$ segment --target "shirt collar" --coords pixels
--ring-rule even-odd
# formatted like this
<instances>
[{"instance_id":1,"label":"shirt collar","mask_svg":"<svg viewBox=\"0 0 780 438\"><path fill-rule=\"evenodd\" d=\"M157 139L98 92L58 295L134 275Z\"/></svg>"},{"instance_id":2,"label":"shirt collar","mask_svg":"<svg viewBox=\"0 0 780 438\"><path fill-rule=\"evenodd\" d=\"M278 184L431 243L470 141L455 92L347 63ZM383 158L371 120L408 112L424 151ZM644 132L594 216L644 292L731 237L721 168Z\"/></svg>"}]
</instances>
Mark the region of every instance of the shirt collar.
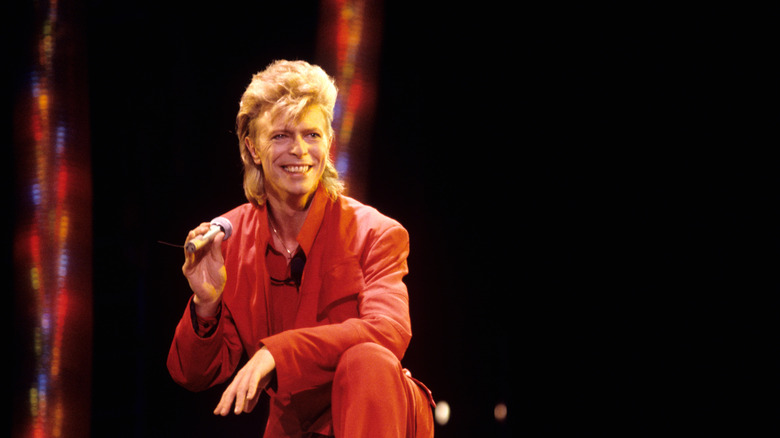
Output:
<instances>
[{"instance_id":1,"label":"shirt collar","mask_svg":"<svg viewBox=\"0 0 780 438\"><path fill-rule=\"evenodd\" d=\"M328 204L329 198L322 184L319 184L312 201L305 221L297 237L298 243L305 254L309 254L311 248L322 223L324 216L327 203Z\"/></svg>"}]
</instances>

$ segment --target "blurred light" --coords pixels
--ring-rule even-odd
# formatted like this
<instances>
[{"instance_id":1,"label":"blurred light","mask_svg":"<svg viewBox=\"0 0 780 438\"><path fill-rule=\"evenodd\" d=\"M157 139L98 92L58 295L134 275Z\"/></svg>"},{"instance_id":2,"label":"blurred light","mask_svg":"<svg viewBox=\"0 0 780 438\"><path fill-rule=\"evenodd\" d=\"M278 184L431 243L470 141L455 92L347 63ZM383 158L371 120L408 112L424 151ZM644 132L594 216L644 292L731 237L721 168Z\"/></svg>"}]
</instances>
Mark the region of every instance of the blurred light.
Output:
<instances>
[{"instance_id":1,"label":"blurred light","mask_svg":"<svg viewBox=\"0 0 780 438\"><path fill-rule=\"evenodd\" d=\"M436 406L434 412L434 416L436 423L443 426L447 424L450 418L450 414L451 412L449 404L443 400L436 403Z\"/></svg>"},{"instance_id":2,"label":"blurred light","mask_svg":"<svg viewBox=\"0 0 780 438\"><path fill-rule=\"evenodd\" d=\"M16 307L25 342L32 343L28 354L15 359L24 362L23 381L25 405L14 406L12 436L37 437L86 436L89 426L89 391L91 356L91 191L87 109L86 81L73 79L81 72L83 48L74 37L81 26L77 19L78 2L55 0L36 1L33 39L38 43L30 48L36 52L29 66L29 87L18 91L16 110L20 122L14 124L14 145L18 157L17 178L21 192L29 197L19 201L19 219L15 225L14 266L23 280L15 287Z\"/></svg>"},{"instance_id":3,"label":"blurred light","mask_svg":"<svg viewBox=\"0 0 780 438\"><path fill-rule=\"evenodd\" d=\"M331 149L332 158L341 177L346 183L347 193L359 198L363 189L363 164L369 147L367 135L373 122L379 40L381 36L382 5L380 0L322 0L320 23L318 56L323 67L334 77L339 93L334 109L333 125L335 136Z\"/></svg>"},{"instance_id":4,"label":"blurred light","mask_svg":"<svg viewBox=\"0 0 780 438\"><path fill-rule=\"evenodd\" d=\"M494 409L494 415L495 419L499 422L502 422L506 420L507 414L507 408L506 404L501 402L496 405Z\"/></svg>"}]
</instances>

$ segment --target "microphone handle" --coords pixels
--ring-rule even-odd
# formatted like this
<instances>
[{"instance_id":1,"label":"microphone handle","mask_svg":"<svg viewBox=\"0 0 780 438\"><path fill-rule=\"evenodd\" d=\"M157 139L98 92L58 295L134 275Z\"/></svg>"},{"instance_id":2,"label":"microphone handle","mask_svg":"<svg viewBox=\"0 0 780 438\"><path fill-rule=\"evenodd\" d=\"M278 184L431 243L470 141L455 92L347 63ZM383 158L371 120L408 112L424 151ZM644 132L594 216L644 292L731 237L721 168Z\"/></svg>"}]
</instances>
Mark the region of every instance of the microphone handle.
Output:
<instances>
[{"instance_id":1,"label":"microphone handle","mask_svg":"<svg viewBox=\"0 0 780 438\"><path fill-rule=\"evenodd\" d=\"M214 238L222 229L219 225L212 225L209 231L205 234L201 236L195 238L191 240L186 243L185 248L188 253L193 253L200 249L204 246L209 242L211 242Z\"/></svg>"}]
</instances>

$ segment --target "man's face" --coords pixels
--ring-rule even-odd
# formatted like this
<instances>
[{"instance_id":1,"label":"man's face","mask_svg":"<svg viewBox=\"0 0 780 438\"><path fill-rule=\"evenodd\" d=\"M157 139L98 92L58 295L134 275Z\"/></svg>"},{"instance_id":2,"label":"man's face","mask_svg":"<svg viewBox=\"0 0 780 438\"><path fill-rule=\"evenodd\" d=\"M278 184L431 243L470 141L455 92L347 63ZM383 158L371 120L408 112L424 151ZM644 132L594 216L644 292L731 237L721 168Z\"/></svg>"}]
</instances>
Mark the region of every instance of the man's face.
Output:
<instances>
[{"instance_id":1,"label":"man's face","mask_svg":"<svg viewBox=\"0 0 780 438\"><path fill-rule=\"evenodd\" d=\"M262 166L265 178L265 187L267 194L283 201L294 201L306 203L316 190L317 185L324 170L331 140L327 137L327 120L319 107L310 107L304 111L298 121L270 120L270 114L266 113L258 119L258 148L255 163Z\"/></svg>"}]
</instances>

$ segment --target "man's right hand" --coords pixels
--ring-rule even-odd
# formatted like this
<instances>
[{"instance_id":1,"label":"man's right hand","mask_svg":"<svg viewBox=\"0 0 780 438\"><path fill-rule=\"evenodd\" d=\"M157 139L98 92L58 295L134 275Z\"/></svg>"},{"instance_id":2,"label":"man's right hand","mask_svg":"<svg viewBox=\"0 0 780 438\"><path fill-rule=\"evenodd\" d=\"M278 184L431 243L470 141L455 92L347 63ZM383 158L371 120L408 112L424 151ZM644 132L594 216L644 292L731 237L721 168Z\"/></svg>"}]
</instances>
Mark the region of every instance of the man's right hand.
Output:
<instances>
[{"instance_id":1,"label":"man's right hand","mask_svg":"<svg viewBox=\"0 0 780 438\"><path fill-rule=\"evenodd\" d=\"M226 281L226 273L221 248L221 244L225 234L221 232L215 236L212 242L206 245L199 250L192 253L185 252L185 260L182 271L195 295L193 299L196 307L196 313L203 317L212 317L216 315ZM189 232L185 243L207 233L211 227L210 223L205 222Z\"/></svg>"}]
</instances>

